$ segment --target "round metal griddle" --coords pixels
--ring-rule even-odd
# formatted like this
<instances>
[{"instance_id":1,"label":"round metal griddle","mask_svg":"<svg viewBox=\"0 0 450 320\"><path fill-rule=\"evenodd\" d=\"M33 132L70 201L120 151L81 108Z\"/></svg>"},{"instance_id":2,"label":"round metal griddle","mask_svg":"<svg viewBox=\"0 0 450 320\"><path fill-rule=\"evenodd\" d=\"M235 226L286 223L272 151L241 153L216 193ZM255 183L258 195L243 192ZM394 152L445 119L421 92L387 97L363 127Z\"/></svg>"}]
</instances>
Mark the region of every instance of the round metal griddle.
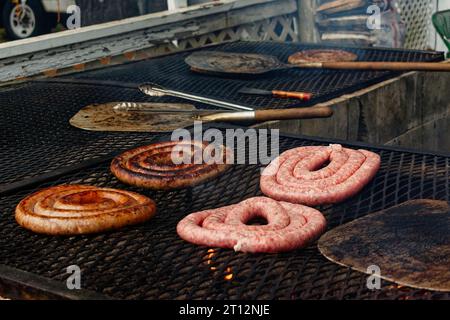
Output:
<instances>
[{"instance_id":1,"label":"round metal griddle","mask_svg":"<svg viewBox=\"0 0 450 320\"><path fill-rule=\"evenodd\" d=\"M289 57L290 64L283 63L274 56L259 54L222 52L216 51L202 51L196 52L187 57L185 61L191 68L193 72L204 73L214 75L259 75L278 70L294 68L305 67L304 63L318 63L334 61L340 61L345 62L357 60L357 55L348 51L327 49L329 50L307 50L298 52ZM301 57L302 66L290 62L297 60Z\"/></svg>"},{"instance_id":2,"label":"round metal griddle","mask_svg":"<svg viewBox=\"0 0 450 320\"><path fill-rule=\"evenodd\" d=\"M450 63L414 62L356 61L357 55L349 51L330 49L325 50L306 50L295 53L289 57L289 63L283 63L274 56L248 53L236 53L212 51L203 51L195 52L186 58L185 62L190 66L192 71L202 73L219 76L251 76L262 75L273 71L286 69L299 68L333 69L336 70L375 70L408 71L421 71L450 72Z\"/></svg>"},{"instance_id":3,"label":"round metal griddle","mask_svg":"<svg viewBox=\"0 0 450 320\"><path fill-rule=\"evenodd\" d=\"M185 59L185 61L191 68L191 70L195 72L216 75L259 75L267 73L271 71L289 68L294 66L287 65L282 63L275 56L256 54L222 52L216 51L200 51L192 54Z\"/></svg>"}]
</instances>

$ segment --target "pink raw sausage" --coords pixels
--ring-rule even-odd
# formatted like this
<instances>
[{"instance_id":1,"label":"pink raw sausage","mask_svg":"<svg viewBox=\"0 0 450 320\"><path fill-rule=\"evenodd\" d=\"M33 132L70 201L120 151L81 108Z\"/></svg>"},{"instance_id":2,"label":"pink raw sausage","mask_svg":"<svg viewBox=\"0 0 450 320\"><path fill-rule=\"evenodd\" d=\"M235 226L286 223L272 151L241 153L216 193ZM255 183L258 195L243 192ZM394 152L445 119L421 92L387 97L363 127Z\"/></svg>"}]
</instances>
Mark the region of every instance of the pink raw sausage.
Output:
<instances>
[{"instance_id":1,"label":"pink raw sausage","mask_svg":"<svg viewBox=\"0 0 450 320\"><path fill-rule=\"evenodd\" d=\"M317 205L339 203L357 194L371 181L379 170L381 161L379 155L365 150L358 150L346 149L339 145L332 145L328 147L303 147L287 151L274 160L264 171L260 180L260 186L263 193L276 200L313 206ZM320 169L326 161L330 161L330 165Z\"/></svg>"},{"instance_id":2,"label":"pink raw sausage","mask_svg":"<svg viewBox=\"0 0 450 320\"><path fill-rule=\"evenodd\" d=\"M260 252L273 253L294 250L305 246L324 232L326 225L326 220L320 212L314 209L301 205L283 202L278 202L272 199L264 197L255 197L244 201L238 204L212 210L208 210L191 214L180 221L177 227L177 232L182 239L195 244L211 247L232 248L236 251L255 253ZM264 217L268 221L267 225L258 226L245 224L254 217Z\"/></svg>"}]
</instances>

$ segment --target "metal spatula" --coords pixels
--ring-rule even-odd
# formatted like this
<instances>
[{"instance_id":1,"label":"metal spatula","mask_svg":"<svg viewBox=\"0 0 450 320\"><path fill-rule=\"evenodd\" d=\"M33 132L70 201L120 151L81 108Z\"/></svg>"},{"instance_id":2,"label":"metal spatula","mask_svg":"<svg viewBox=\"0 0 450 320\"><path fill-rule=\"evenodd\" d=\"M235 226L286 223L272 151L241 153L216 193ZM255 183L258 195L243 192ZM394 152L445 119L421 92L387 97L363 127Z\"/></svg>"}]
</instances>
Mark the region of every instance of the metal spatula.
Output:
<instances>
[{"instance_id":1,"label":"metal spatula","mask_svg":"<svg viewBox=\"0 0 450 320\"><path fill-rule=\"evenodd\" d=\"M189 105L160 104L148 103L120 103L117 102L99 105L91 105L84 108L77 113L69 122L74 126L85 130L102 131L155 132L169 132L181 128L192 126L195 121L210 122L240 122L244 121L255 122L259 122L279 120L322 118L330 117L333 113L332 109L328 107L317 107L275 110L262 110L238 112L233 111L213 110L198 110L194 107Z\"/></svg>"}]
</instances>

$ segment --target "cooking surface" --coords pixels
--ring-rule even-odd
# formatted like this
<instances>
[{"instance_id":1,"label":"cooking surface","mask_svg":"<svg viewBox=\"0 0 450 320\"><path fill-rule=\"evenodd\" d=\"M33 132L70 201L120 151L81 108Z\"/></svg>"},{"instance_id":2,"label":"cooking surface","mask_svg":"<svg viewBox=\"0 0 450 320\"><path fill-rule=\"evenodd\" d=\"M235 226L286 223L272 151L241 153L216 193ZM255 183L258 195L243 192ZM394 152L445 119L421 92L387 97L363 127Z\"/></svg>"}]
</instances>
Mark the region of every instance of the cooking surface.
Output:
<instances>
[{"instance_id":1,"label":"cooking surface","mask_svg":"<svg viewBox=\"0 0 450 320\"><path fill-rule=\"evenodd\" d=\"M89 104L116 101L157 102L185 102L179 99L146 97L136 88L138 83L150 81L175 89L208 95L258 107L283 108L299 101L237 95L237 91L245 86L267 89L281 89L313 92L318 94L312 103L397 75L389 72L344 72L320 70L309 71L291 70L255 79L226 79L194 74L189 71L183 60L187 53L124 65L41 82L34 82L0 90L0 124L2 128L0 161L0 264L26 271L64 285L67 278L66 267L75 264L82 268L82 287L114 298L161 299L232 299L263 298L302 299L323 298L450 299L450 295L446 294L398 287L388 282L383 282L383 290L375 291L366 290L366 275L331 263L321 255L314 243L306 249L278 255L251 255L194 246L181 240L174 231L178 221L191 212L228 205L259 194L259 166L236 166L219 178L198 187L171 192L151 192L123 185L109 173L109 155L162 138L145 133L105 133L84 131L71 127L68 121L78 110ZM91 236L60 238L32 234L18 226L14 220L14 208L23 197L40 188L63 183L77 183L120 188L140 192L155 199L159 208L157 216L147 223L116 232ZM411 199L426 198L450 201L449 157L404 152L393 149L371 149L382 154L382 168L372 183L358 196L340 205L319 208L326 215L330 229L364 215ZM285 61L290 54L300 49L316 47L290 44L254 43L232 43L221 46L221 50L273 54ZM384 50L355 50L361 59L415 61L441 59L441 54ZM325 145L335 141L284 137L280 141L281 151L303 145L318 144ZM55 175L44 182L38 181L43 173ZM111 82L81 84L84 80ZM11 187L18 183L12 192L2 193Z\"/></svg>"},{"instance_id":2,"label":"cooking surface","mask_svg":"<svg viewBox=\"0 0 450 320\"><path fill-rule=\"evenodd\" d=\"M67 276L66 267L75 264L82 269L82 287L116 298L137 299L274 299L342 299L382 298L387 299L450 299L449 294L404 288L399 289L393 284L384 281L382 290L372 291L366 289L366 275L331 263L319 253L316 242L305 249L283 254L251 254L235 253L231 250L200 247L185 242L178 237L175 230L177 222L189 213L200 210L228 205L259 194L259 183L260 165L236 166L217 179L194 188L171 192L152 192L123 185L108 172L109 161L40 185L39 188L64 183L81 183L118 188L140 192L155 199L159 208L157 216L147 223L106 234L65 238L51 237L33 234L17 225L14 220L14 207L23 197L37 188L28 188L0 199L0 210L2 214L0 222L0 263L46 277L64 283ZM416 198L450 199L450 184L448 179L450 158L446 157L369 148L382 156L382 166L374 181L356 197L340 205L320 207L327 219L329 229L376 211ZM280 143L282 151L304 145L318 144L322 145L331 142L282 137Z\"/></svg>"},{"instance_id":3,"label":"cooking surface","mask_svg":"<svg viewBox=\"0 0 450 320\"><path fill-rule=\"evenodd\" d=\"M257 108L284 108L297 105L302 106L310 105L342 95L395 76L399 74L394 72L316 70L306 69L296 69L277 71L263 75L244 79L237 77L217 77L193 73L183 60L190 55L189 51L164 57L104 69L80 73L76 75L63 77L67 79L103 80L129 83L135 85L146 82L153 82L171 89L215 98L230 101ZM301 50L323 48L331 48L326 46L296 44L292 43L260 42L234 42L211 47L207 50L217 51L266 54L274 56L286 63L290 55ZM369 49L354 49L347 49L357 54L360 61L407 61L426 62L444 60L443 54L434 52ZM239 94L238 90L247 86L261 89L308 92L314 93L314 97L311 101L305 102L289 99L277 99L269 97L257 97Z\"/></svg>"},{"instance_id":4,"label":"cooking surface","mask_svg":"<svg viewBox=\"0 0 450 320\"><path fill-rule=\"evenodd\" d=\"M66 76L0 90L0 123L3 133L0 139L3 149L0 153L0 191L7 184L66 167L150 141L153 137L143 133L107 133L82 131L71 127L67 121L82 108L90 104L117 101L156 102L169 102L186 103L185 100L167 97L158 98L146 96L137 89L138 85L144 82L154 82L169 88L231 101L258 108L281 108L297 105L307 106L349 92L399 74L394 72L310 70L285 70L258 77L244 79L215 77L197 74L190 71L183 59L191 53L185 52L164 57ZM325 48L329 47L288 43L258 42L234 42L212 47L209 49L233 52L250 52L274 55L282 61L286 62L289 55L303 49ZM433 52L368 49L346 49L358 54L359 60L412 61L434 61L443 59L443 54ZM237 92L244 87L313 92L315 97L307 102L291 99L282 99L265 96L243 95ZM211 108L201 104L195 104L199 108ZM84 81L90 82L85 84L75 83Z\"/></svg>"},{"instance_id":5,"label":"cooking surface","mask_svg":"<svg viewBox=\"0 0 450 320\"><path fill-rule=\"evenodd\" d=\"M118 150L124 150L138 144L144 144L150 141L155 137L145 133L114 133L92 132L85 131L74 128L69 124L69 119L82 108L93 103L102 103L114 101L148 101L147 97L136 89L112 88L100 86L34 83L30 83L13 89L0 92L0 120L1 130L0 143L2 147L0 154L0 185L18 181L58 169L77 164L83 161L103 156Z\"/></svg>"}]
</instances>

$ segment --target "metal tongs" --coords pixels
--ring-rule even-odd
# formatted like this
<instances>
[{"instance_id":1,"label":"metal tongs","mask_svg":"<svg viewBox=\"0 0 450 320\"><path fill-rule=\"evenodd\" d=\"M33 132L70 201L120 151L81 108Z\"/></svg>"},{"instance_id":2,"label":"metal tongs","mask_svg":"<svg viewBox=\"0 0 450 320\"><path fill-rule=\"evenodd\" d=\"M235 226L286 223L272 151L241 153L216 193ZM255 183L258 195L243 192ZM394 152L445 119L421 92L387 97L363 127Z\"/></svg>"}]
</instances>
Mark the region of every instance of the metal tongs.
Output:
<instances>
[{"instance_id":1,"label":"metal tongs","mask_svg":"<svg viewBox=\"0 0 450 320\"><path fill-rule=\"evenodd\" d=\"M139 86L140 91L148 95L156 97L169 96L185 99L191 101L207 104L222 108L229 110L240 111L254 111L253 108L229 102L214 99L206 97L199 96L178 91L167 89L159 85L152 83L147 83Z\"/></svg>"},{"instance_id":2,"label":"metal tongs","mask_svg":"<svg viewBox=\"0 0 450 320\"><path fill-rule=\"evenodd\" d=\"M164 114L165 128L170 127L170 123L177 123L173 130L179 127L180 122L186 123L186 126L194 121L213 122L228 122L251 121L262 122L266 121L285 120L323 118L329 117L333 114L333 110L328 107L317 107L282 109L270 109L246 111L218 110L179 109L166 109L154 108L154 104L147 103L121 102L113 104L112 108L114 112L120 113L122 112L147 114L156 117ZM160 119L155 122L160 123Z\"/></svg>"}]
</instances>

